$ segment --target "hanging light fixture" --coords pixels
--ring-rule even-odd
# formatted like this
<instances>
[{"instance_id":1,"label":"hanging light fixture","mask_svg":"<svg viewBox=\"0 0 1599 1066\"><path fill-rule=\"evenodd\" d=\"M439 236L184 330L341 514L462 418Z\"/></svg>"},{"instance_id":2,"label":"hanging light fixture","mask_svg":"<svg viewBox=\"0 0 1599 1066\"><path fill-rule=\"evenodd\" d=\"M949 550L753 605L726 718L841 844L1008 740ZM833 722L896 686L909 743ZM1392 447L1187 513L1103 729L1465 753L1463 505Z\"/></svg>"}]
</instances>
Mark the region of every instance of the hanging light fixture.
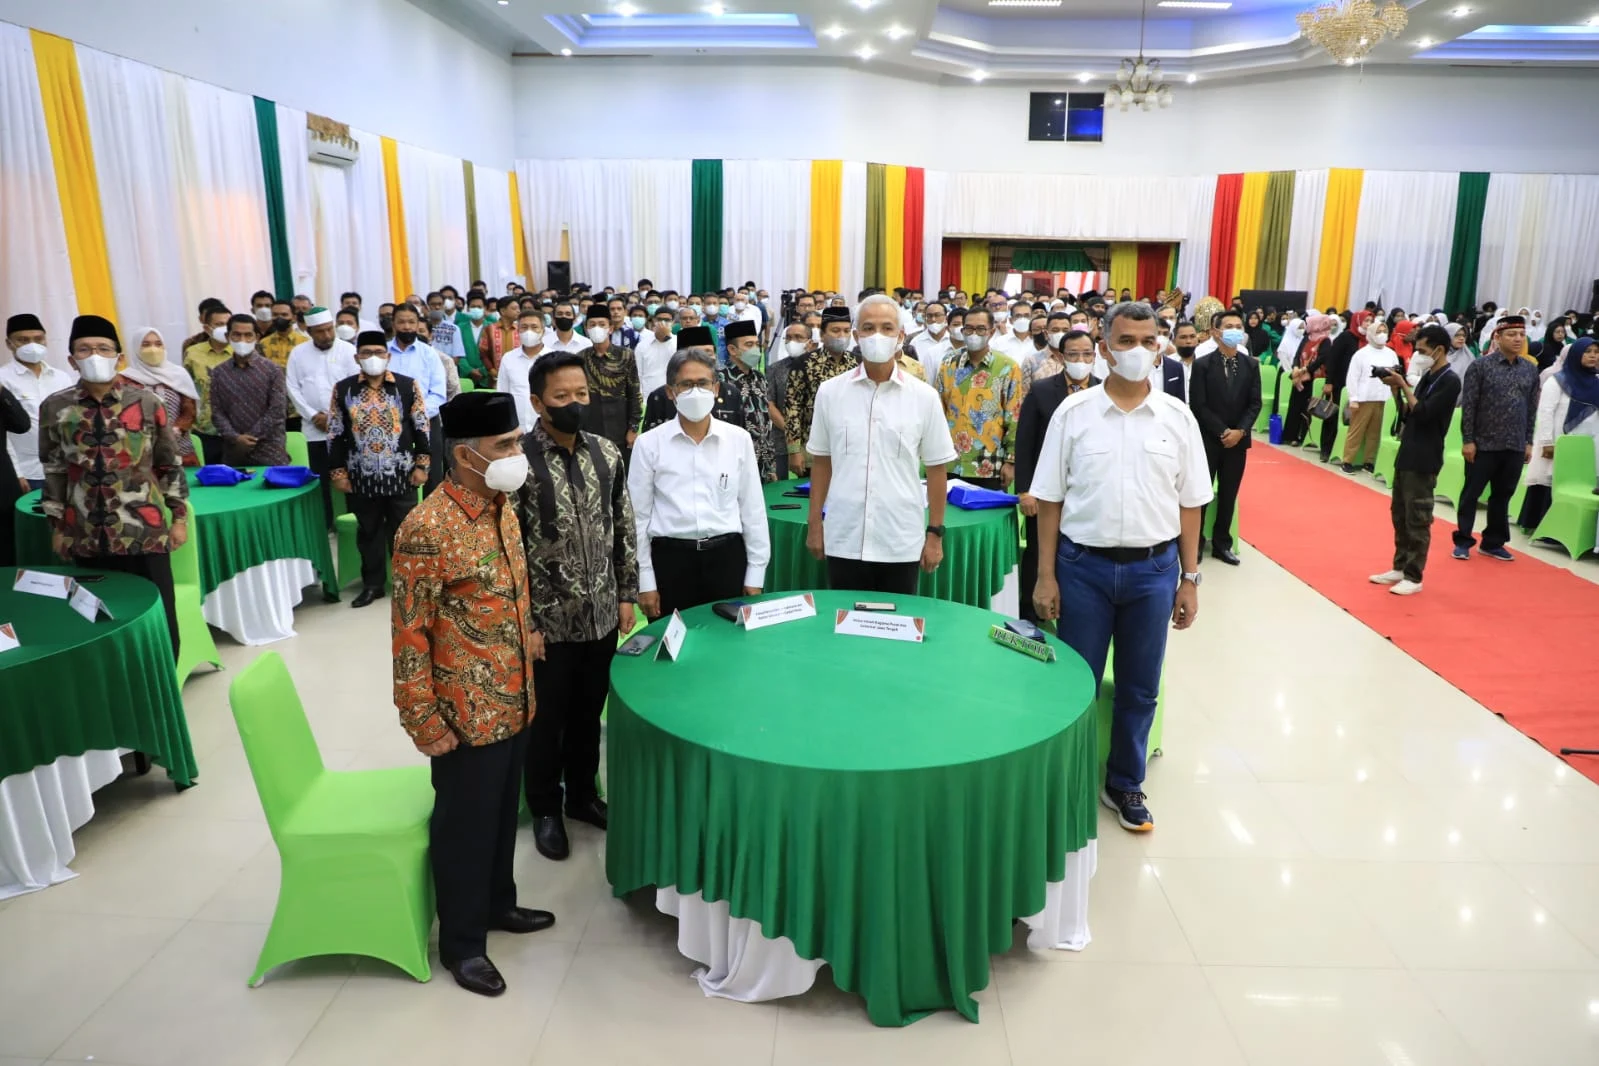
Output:
<instances>
[{"instance_id":1,"label":"hanging light fixture","mask_svg":"<svg viewBox=\"0 0 1599 1066\"><path fill-rule=\"evenodd\" d=\"M1346 66L1363 59L1385 37L1397 37L1408 25L1408 14L1401 4L1392 0L1381 8L1372 0L1334 0L1297 15L1297 23L1303 35Z\"/></svg>"},{"instance_id":2,"label":"hanging light fixture","mask_svg":"<svg viewBox=\"0 0 1599 1066\"><path fill-rule=\"evenodd\" d=\"M1146 60L1143 54L1145 27L1147 19L1147 0L1142 0L1139 50L1136 59L1122 59L1116 77L1117 87L1109 92L1108 98L1119 103L1122 112L1136 105L1147 111L1170 106L1174 95L1165 82L1159 59Z\"/></svg>"}]
</instances>

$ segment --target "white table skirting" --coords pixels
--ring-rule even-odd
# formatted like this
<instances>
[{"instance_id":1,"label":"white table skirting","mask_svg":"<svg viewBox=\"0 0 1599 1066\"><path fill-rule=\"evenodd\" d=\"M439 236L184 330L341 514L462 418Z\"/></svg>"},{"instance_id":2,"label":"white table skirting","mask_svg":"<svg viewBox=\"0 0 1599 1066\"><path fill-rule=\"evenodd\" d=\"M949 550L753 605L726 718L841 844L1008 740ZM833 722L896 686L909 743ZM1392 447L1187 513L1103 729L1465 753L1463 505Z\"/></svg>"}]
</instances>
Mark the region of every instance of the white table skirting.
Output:
<instances>
[{"instance_id":1,"label":"white table skirting","mask_svg":"<svg viewBox=\"0 0 1599 1066\"><path fill-rule=\"evenodd\" d=\"M785 937L767 938L752 919L732 917L728 901L707 902L702 895L688 896L669 887L657 889L656 909L679 920L678 947L681 954L704 965L694 975L705 995L745 1002L756 1002L802 994L810 988L824 959L808 960L800 958L791 940ZM1097 840L1090 840L1082 850L1067 854L1063 881L1047 883L1045 909L1023 920L1030 928L1027 944L1033 950L1055 949L1081 951L1091 940L1088 923L1089 884L1097 865Z\"/></svg>"},{"instance_id":2,"label":"white table skirting","mask_svg":"<svg viewBox=\"0 0 1599 1066\"><path fill-rule=\"evenodd\" d=\"M94 815L92 793L120 776L122 750L92 750L81 756L62 756L52 763L0 780L0 900L41 889L75 878L76 874L67 867L76 854L71 834Z\"/></svg>"},{"instance_id":3,"label":"white table skirting","mask_svg":"<svg viewBox=\"0 0 1599 1066\"><path fill-rule=\"evenodd\" d=\"M207 623L226 632L243 645L262 645L296 636L293 626L293 609L302 601L304 588L318 582L314 566L308 559L272 560L237 574L213 590L203 601L202 612Z\"/></svg>"},{"instance_id":4,"label":"white table skirting","mask_svg":"<svg viewBox=\"0 0 1599 1066\"><path fill-rule=\"evenodd\" d=\"M1020 591L1019 586L1019 567L1013 567L1007 575L1001 588L991 599L990 610L1011 618L1019 618Z\"/></svg>"}]
</instances>

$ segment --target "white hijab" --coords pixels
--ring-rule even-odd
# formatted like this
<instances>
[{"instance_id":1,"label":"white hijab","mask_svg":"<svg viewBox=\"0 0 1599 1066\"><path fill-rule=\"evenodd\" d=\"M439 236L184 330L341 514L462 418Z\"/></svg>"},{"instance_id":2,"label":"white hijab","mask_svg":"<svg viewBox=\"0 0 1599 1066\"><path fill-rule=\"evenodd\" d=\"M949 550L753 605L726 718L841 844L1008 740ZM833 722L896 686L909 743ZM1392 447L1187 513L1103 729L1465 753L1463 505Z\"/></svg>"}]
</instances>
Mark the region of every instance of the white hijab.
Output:
<instances>
[{"instance_id":1,"label":"white hijab","mask_svg":"<svg viewBox=\"0 0 1599 1066\"><path fill-rule=\"evenodd\" d=\"M165 348L164 336L154 327L143 327L131 335L138 340L122 376L138 384L148 387L163 385L198 403L197 389L189 372L180 365L169 359L158 366L152 367L139 358L138 350L149 335L154 334Z\"/></svg>"},{"instance_id":2,"label":"white hijab","mask_svg":"<svg viewBox=\"0 0 1599 1066\"><path fill-rule=\"evenodd\" d=\"M1305 319L1296 317L1288 325L1284 331L1282 339L1277 345L1276 352L1279 365L1285 368L1291 366L1292 362L1305 335Z\"/></svg>"}]
</instances>

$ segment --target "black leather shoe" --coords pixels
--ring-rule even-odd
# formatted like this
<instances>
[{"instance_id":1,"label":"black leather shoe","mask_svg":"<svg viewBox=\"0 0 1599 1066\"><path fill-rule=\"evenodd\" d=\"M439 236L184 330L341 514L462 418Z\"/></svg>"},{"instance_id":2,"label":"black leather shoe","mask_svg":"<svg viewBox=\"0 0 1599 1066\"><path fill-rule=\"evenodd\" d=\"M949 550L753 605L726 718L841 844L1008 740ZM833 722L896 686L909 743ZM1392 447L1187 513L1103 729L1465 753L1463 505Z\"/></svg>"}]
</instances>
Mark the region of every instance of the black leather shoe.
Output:
<instances>
[{"instance_id":1,"label":"black leather shoe","mask_svg":"<svg viewBox=\"0 0 1599 1066\"><path fill-rule=\"evenodd\" d=\"M604 801L596 797L573 805L568 805L565 810L566 816L575 820L589 824L603 830L608 829L608 807Z\"/></svg>"},{"instance_id":2,"label":"black leather shoe","mask_svg":"<svg viewBox=\"0 0 1599 1066\"><path fill-rule=\"evenodd\" d=\"M1227 565L1236 566L1240 565L1241 560L1235 553L1227 549L1219 549L1213 552L1213 557L1218 560Z\"/></svg>"},{"instance_id":3,"label":"black leather shoe","mask_svg":"<svg viewBox=\"0 0 1599 1066\"><path fill-rule=\"evenodd\" d=\"M517 934L533 933L549 928L555 924L555 917L551 912L520 907L512 908L499 916L492 924L492 928L502 931Z\"/></svg>"},{"instance_id":4,"label":"black leather shoe","mask_svg":"<svg viewBox=\"0 0 1599 1066\"><path fill-rule=\"evenodd\" d=\"M367 606L377 599L384 597L384 591L380 588L364 588L351 602L352 608L362 608Z\"/></svg>"},{"instance_id":5,"label":"black leather shoe","mask_svg":"<svg viewBox=\"0 0 1599 1066\"><path fill-rule=\"evenodd\" d=\"M506 991L506 983L495 965L485 956L479 956L454 963L446 963L447 968L451 971L457 983L462 987L477 994L490 997L499 996Z\"/></svg>"},{"instance_id":6,"label":"black leather shoe","mask_svg":"<svg viewBox=\"0 0 1599 1066\"><path fill-rule=\"evenodd\" d=\"M539 853L550 860L559 861L567 859L570 853L569 841L563 819L557 815L536 817L534 821L534 837L535 845Z\"/></svg>"}]
</instances>

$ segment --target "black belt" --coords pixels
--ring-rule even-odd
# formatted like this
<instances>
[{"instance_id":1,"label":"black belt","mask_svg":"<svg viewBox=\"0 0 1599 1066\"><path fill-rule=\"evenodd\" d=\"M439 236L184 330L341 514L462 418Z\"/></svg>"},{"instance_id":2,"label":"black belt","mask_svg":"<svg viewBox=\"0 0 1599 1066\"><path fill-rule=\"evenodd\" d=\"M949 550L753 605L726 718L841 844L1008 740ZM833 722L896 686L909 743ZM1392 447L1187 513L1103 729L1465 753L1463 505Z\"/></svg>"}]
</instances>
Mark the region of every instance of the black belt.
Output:
<instances>
[{"instance_id":1,"label":"black belt","mask_svg":"<svg viewBox=\"0 0 1599 1066\"><path fill-rule=\"evenodd\" d=\"M1128 563L1146 560L1161 554L1176 542L1175 538L1149 547L1103 547L1079 544L1083 550L1117 563Z\"/></svg>"},{"instance_id":2,"label":"black belt","mask_svg":"<svg viewBox=\"0 0 1599 1066\"><path fill-rule=\"evenodd\" d=\"M714 549L742 539L742 533L728 533L700 539L684 538L652 538L652 550L659 546L664 545L684 550L705 551Z\"/></svg>"}]
</instances>

